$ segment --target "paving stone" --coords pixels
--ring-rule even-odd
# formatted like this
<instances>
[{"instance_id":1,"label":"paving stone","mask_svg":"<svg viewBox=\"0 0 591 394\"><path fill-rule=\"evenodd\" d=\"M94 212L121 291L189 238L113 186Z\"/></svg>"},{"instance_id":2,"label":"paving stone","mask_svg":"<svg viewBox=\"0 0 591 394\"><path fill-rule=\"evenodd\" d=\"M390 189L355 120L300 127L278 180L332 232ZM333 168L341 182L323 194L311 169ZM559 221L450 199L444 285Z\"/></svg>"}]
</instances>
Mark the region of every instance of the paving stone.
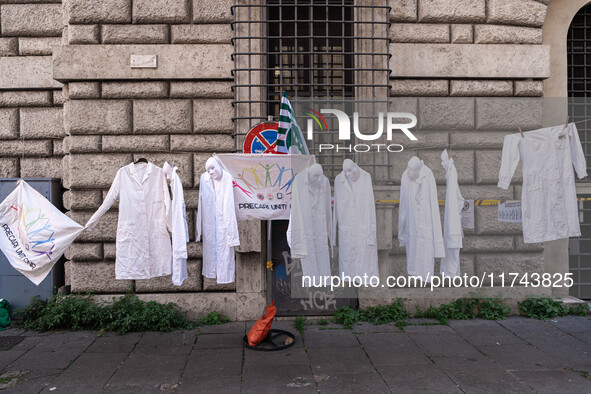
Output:
<instances>
[{"instance_id":1,"label":"paving stone","mask_svg":"<svg viewBox=\"0 0 591 394\"><path fill-rule=\"evenodd\" d=\"M363 349L359 347L350 347L344 346L342 347L309 347L307 352L313 371L315 375L330 375L355 373L372 372L374 368L367 357Z\"/></svg>"},{"instance_id":2,"label":"paving stone","mask_svg":"<svg viewBox=\"0 0 591 394\"><path fill-rule=\"evenodd\" d=\"M302 348L292 348L294 347L280 351L272 352L264 352L247 349L244 350L244 361L242 369L244 375L262 368L266 370L276 368L289 368L293 366L309 366L310 364L306 351Z\"/></svg>"},{"instance_id":3,"label":"paving stone","mask_svg":"<svg viewBox=\"0 0 591 394\"><path fill-rule=\"evenodd\" d=\"M535 370L560 369L564 366L560 362L549 356L531 345L525 344L509 344L507 345L496 345L480 346L479 349L482 353L507 370Z\"/></svg>"},{"instance_id":4,"label":"paving stone","mask_svg":"<svg viewBox=\"0 0 591 394\"><path fill-rule=\"evenodd\" d=\"M300 393L318 393L315 383L314 378L309 366L295 366L287 368L258 369L242 375L243 382L241 390L241 393L250 393L259 394L263 388L266 393L274 393L290 391Z\"/></svg>"},{"instance_id":5,"label":"paving stone","mask_svg":"<svg viewBox=\"0 0 591 394\"><path fill-rule=\"evenodd\" d=\"M374 371L369 373L351 374L345 374L330 376L318 382L318 386L321 393L331 393L358 392L385 393L390 393L388 387L380 375Z\"/></svg>"},{"instance_id":6,"label":"paving stone","mask_svg":"<svg viewBox=\"0 0 591 394\"><path fill-rule=\"evenodd\" d=\"M139 342L136 346L133 353L152 354L156 354L160 355L165 354L169 354L186 355L190 353L195 343L197 335L197 331L176 331L172 332L146 332L141 338Z\"/></svg>"},{"instance_id":7,"label":"paving stone","mask_svg":"<svg viewBox=\"0 0 591 394\"><path fill-rule=\"evenodd\" d=\"M242 340L244 335L236 334L219 334L215 335L202 335L198 337L195 349L208 349L215 348L213 349L228 348L242 348L243 344Z\"/></svg>"},{"instance_id":8,"label":"paving stone","mask_svg":"<svg viewBox=\"0 0 591 394\"><path fill-rule=\"evenodd\" d=\"M365 322L359 322L354 324L352 330L355 334L366 333L389 333L400 332L399 328L394 325L393 323L383 324L376 325L376 324Z\"/></svg>"},{"instance_id":9,"label":"paving stone","mask_svg":"<svg viewBox=\"0 0 591 394\"><path fill-rule=\"evenodd\" d=\"M245 334L245 322L229 322L221 325L201 326L199 329L200 334L209 334L228 333Z\"/></svg>"},{"instance_id":10,"label":"paving stone","mask_svg":"<svg viewBox=\"0 0 591 394\"><path fill-rule=\"evenodd\" d=\"M143 334L141 333L129 333L122 335L114 333L106 333L96 339L90 347L85 351L88 353L130 353L135 347Z\"/></svg>"},{"instance_id":11,"label":"paving stone","mask_svg":"<svg viewBox=\"0 0 591 394\"><path fill-rule=\"evenodd\" d=\"M515 372L515 375L529 386L538 392L543 393L555 393L559 394L564 393L588 393L590 390L590 381L573 372L565 370L561 370L559 371L521 371Z\"/></svg>"},{"instance_id":12,"label":"paving stone","mask_svg":"<svg viewBox=\"0 0 591 394\"><path fill-rule=\"evenodd\" d=\"M433 357L432 359L439 368L465 392L524 392L529 391L527 386L520 382L511 374L500 367L492 361L479 354L474 356L464 357Z\"/></svg>"},{"instance_id":13,"label":"paving stone","mask_svg":"<svg viewBox=\"0 0 591 394\"><path fill-rule=\"evenodd\" d=\"M21 371L25 370L38 371L42 371L46 369L63 369L68 367L70 363L76 359L84 349L78 348L66 348L50 351L46 350L39 350L33 349L28 352L9 365L6 369L12 371L18 370Z\"/></svg>"},{"instance_id":14,"label":"paving stone","mask_svg":"<svg viewBox=\"0 0 591 394\"><path fill-rule=\"evenodd\" d=\"M449 322L449 326L463 338L473 345L476 346L498 345L517 344L521 344L525 343L521 339L514 335L508 330L494 321L490 321L478 319L474 319L472 320L455 320Z\"/></svg>"},{"instance_id":15,"label":"paving stone","mask_svg":"<svg viewBox=\"0 0 591 394\"><path fill-rule=\"evenodd\" d=\"M385 365L410 365L432 363L429 359L419 347L405 334L393 334L384 339L384 334L371 334L373 335L358 336L363 345L365 351L369 357L372 364L376 366Z\"/></svg>"},{"instance_id":16,"label":"paving stone","mask_svg":"<svg viewBox=\"0 0 591 394\"><path fill-rule=\"evenodd\" d=\"M359 346L359 342L353 333L349 330L344 330L332 330L306 331L304 334L304 340L305 346L310 348L312 347L316 348L323 347L330 347Z\"/></svg>"},{"instance_id":17,"label":"paving stone","mask_svg":"<svg viewBox=\"0 0 591 394\"><path fill-rule=\"evenodd\" d=\"M175 393L185 393L192 394L197 393L210 394L238 394L241 392L242 378L239 374L237 375L233 375L219 376L214 379L210 376L200 376L192 377L182 378L179 386L175 391Z\"/></svg>"},{"instance_id":18,"label":"paving stone","mask_svg":"<svg viewBox=\"0 0 591 394\"><path fill-rule=\"evenodd\" d=\"M450 333L439 333L438 335L436 331L426 333L414 332L407 330L409 337L429 356L464 356L479 355L478 351L466 341L454 332ZM440 327L438 326L428 326L431 327Z\"/></svg>"},{"instance_id":19,"label":"paving stone","mask_svg":"<svg viewBox=\"0 0 591 394\"><path fill-rule=\"evenodd\" d=\"M80 349L84 350L90 346L96 339L96 333L91 331L81 331L77 332L73 331L61 331L59 332L55 332L50 335L43 336L37 346L35 346L34 351L60 351L66 349Z\"/></svg>"},{"instance_id":20,"label":"paving stone","mask_svg":"<svg viewBox=\"0 0 591 394\"><path fill-rule=\"evenodd\" d=\"M14 350L10 350L0 351L0 370L2 370L15 361L24 354L25 354L27 350Z\"/></svg>"},{"instance_id":21,"label":"paving stone","mask_svg":"<svg viewBox=\"0 0 591 394\"><path fill-rule=\"evenodd\" d=\"M30 373L19 378L17 385L11 388L6 389L1 391L4 394L8 393L23 394L37 394L42 390L50 386L51 382L63 371L55 369L45 370L41 375Z\"/></svg>"},{"instance_id":22,"label":"paving stone","mask_svg":"<svg viewBox=\"0 0 591 394\"><path fill-rule=\"evenodd\" d=\"M108 382L109 386L114 388L118 386L142 386L142 387L177 383L180 379L182 371L186 363L188 355L158 355L157 359L153 354L144 354L132 353Z\"/></svg>"},{"instance_id":23,"label":"paving stone","mask_svg":"<svg viewBox=\"0 0 591 394\"><path fill-rule=\"evenodd\" d=\"M242 370L243 356L244 348L226 348L224 349L194 349L190 356L182 377L181 381L191 382L198 377L208 377L212 380L216 380L218 377L240 375Z\"/></svg>"},{"instance_id":24,"label":"paving stone","mask_svg":"<svg viewBox=\"0 0 591 394\"><path fill-rule=\"evenodd\" d=\"M420 365L377 366L377 370L393 392L413 392L460 393L462 392L453 381L448 378L437 366L430 362Z\"/></svg>"}]
</instances>

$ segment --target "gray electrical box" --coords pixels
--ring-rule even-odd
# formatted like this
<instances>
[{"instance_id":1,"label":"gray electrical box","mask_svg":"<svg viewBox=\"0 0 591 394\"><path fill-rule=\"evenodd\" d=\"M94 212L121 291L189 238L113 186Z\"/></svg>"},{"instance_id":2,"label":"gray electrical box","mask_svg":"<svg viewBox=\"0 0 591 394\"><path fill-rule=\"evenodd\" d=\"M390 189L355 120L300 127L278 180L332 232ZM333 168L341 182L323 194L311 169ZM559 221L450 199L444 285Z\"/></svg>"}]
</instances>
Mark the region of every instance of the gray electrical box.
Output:
<instances>
[{"instance_id":1,"label":"gray electrical box","mask_svg":"<svg viewBox=\"0 0 591 394\"><path fill-rule=\"evenodd\" d=\"M46 278L37 286L19 272L13 268L3 253L0 253L0 298L6 299L10 304L13 309L26 307L30 302L32 297L39 296L43 299L47 298L53 293L53 289L64 285L64 258L62 257L54 266L52 270ZM62 188L59 180L50 178L23 178L29 185L40 193L59 209L63 211L62 200ZM16 185L20 178L0 178L0 202L6 198L16 187Z\"/></svg>"}]
</instances>

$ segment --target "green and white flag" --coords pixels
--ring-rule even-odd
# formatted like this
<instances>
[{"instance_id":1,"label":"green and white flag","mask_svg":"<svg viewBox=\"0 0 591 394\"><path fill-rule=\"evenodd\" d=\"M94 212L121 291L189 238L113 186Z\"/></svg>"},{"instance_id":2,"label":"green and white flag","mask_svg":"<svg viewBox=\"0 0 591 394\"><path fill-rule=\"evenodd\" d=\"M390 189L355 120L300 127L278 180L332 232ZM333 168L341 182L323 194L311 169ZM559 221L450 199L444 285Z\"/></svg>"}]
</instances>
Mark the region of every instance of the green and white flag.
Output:
<instances>
[{"instance_id":1,"label":"green and white flag","mask_svg":"<svg viewBox=\"0 0 591 394\"><path fill-rule=\"evenodd\" d=\"M276 152L284 154L290 153L309 154L308 148L292 107L288 99L285 91L283 91L280 107L280 111L278 131L278 137L276 147Z\"/></svg>"}]
</instances>

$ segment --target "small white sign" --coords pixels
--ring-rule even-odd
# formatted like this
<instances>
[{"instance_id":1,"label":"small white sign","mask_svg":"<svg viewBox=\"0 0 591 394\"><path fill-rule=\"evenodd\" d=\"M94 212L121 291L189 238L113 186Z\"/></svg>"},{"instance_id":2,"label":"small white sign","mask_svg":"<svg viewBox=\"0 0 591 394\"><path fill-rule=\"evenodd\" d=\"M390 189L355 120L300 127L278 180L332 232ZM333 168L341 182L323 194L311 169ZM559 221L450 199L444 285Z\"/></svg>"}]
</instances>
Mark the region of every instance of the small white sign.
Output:
<instances>
[{"instance_id":1,"label":"small white sign","mask_svg":"<svg viewBox=\"0 0 591 394\"><path fill-rule=\"evenodd\" d=\"M131 55L130 60L130 64L131 68L157 68L157 55Z\"/></svg>"},{"instance_id":2,"label":"small white sign","mask_svg":"<svg viewBox=\"0 0 591 394\"><path fill-rule=\"evenodd\" d=\"M507 201L499 204L498 209L498 222L518 223L522 223L522 216L521 201Z\"/></svg>"},{"instance_id":3,"label":"small white sign","mask_svg":"<svg viewBox=\"0 0 591 394\"><path fill-rule=\"evenodd\" d=\"M474 200L464 200L464 205L461 211L461 223L463 228L474 229Z\"/></svg>"}]
</instances>

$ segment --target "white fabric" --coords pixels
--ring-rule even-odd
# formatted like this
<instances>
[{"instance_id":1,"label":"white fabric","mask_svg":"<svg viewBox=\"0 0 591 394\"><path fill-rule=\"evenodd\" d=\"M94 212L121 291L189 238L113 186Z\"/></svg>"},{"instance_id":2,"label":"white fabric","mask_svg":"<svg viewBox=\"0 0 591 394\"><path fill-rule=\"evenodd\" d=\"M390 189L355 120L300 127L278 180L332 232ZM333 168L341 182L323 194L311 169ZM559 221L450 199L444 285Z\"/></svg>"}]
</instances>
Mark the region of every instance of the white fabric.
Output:
<instances>
[{"instance_id":1,"label":"white fabric","mask_svg":"<svg viewBox=\"0 0 591 394\"><path fill-rule=\"evenodd\" d=\"M12 266L38 286L46 277L67 248L84 228L66 216L55 207L42 195L21 179L17 186L0 205L0 248Z\"/></svg>"},{"instance_id":2,"label":"white fabric","mask_svg":"<svg viewBox=\"0 0 591 394\"><path fill-rule=\"evenodd\" d=\"M370 174L359 168L359 177L355 182L347 177L344 171L335 177L334 188L334 212L332 242L334 247L336 240L337 226L338 222L339 269L341 274L352 276L379 276L376 231L376 213L372 182Z\"/></svg>"},{"instance_id":3,"label":"white fabric","mask_svg":"<svg viewBox=\"0 0 591 394\"><path fill-rule=\"evenodd\" d=\"M440 270L442 274L453 277L460 276L460 261L459 254L460 250L463 246L463 233L461 221L461 212L463 207L464 201L459 188L457 171L453 159L449 157L446 149L441 153L442 165L446 172L446 192L444 214L444 225L443 230L445 250L445 257L441 258Z\"/></svg>"},{"instance_id":4,"label":"white fabric","mask_svg":"<svg viewBox=\"0 0 591 394\"><path fill-rule=\"evenodd\" d=\"M417 179L412 181L407 174L408 169L403 172L401 183L398 231L399 246L406 246L407 270L409 275L421 276L425 280L429 280L434 274L434 257L445 257L445 252L443 240L435 179L431 170L421 161L421 168Z\"/></svg>"},{"instance_id":5,"label":"white fabric","mask_svg":"<svg viewBox=\"0 0 591 394\"><path fill-rule=\"evenodd\" d=\"M505 137L503 148L498 187L507 189L520 158L522 162L523 177L522 200L522 222L524 243L544 242L564 238L581 236L580 229L573 165L580 179L587 176L586 161L576 127L573 123L570 124L525 132L523 137L519 134L512 134Z\"/></svg>"},{"instance_id":6,"label":"white fabric","mask_svg":"<svg viewBox=\"0 0 591 394\"><path fill-rule=\"evenodd\" d=\"M323 174L320 187L314 187L309 183L308 168L297 175L294 181L290 219L287 232L287 240L291 250L291 257L301 259L302 273L309 278L331 276L329 248L332 226L331 197L329 179Z\"/></svg>"},{"instance_id":7,"label":"white fabric","mask_svg":"<svg viewBox=\"0 0 591 394\"><path fill-rule=\"evenodd\" d=\"M200 180L199 197L197 219L197 242L203 233L203 263L202 274L208 278L217 278L217 283L232 283L235 279L235 263L234 246L239 246L239 237L234 202L233 181L231 176L227 171L222 170L221 180L215 180L206 172L201 175Z\"/></svg>"},{"instance_id":8,"label":"white fabric","mask_svg":"<svg viewBox=\"0 0 591 394\"><path fill-rule=\"evenodd\" d=\"M93 229L103 215L108 211L115 201L119 198L119 208L116 244L116 262L115 269L116 279L147 279L171 274L172 256L171 239L168 231L171 227L168 214L170 207L171 201L165 174L163 170L151 163L132 163L118 170L112 185L101 206L89 220L85 227L88 231Z\"/></svg>"},{"instance_id":9,"label":"white fabric","mask_svg":"<svg viewBox=\"0 0 591 394\"><path fill-rule=\"evenodd\" d=\"M172 204L169 212L171 225L173 258L172 261L172 281L174 285L181 286L184 280L188 278L187 265L187 243L189 240L188 225L186 219L186 210L183 189L181 180L177 173L177 166L172 167L166 162L163 167L166 176L170 183L172 194Z\"/></svg>"}]
</instances>

